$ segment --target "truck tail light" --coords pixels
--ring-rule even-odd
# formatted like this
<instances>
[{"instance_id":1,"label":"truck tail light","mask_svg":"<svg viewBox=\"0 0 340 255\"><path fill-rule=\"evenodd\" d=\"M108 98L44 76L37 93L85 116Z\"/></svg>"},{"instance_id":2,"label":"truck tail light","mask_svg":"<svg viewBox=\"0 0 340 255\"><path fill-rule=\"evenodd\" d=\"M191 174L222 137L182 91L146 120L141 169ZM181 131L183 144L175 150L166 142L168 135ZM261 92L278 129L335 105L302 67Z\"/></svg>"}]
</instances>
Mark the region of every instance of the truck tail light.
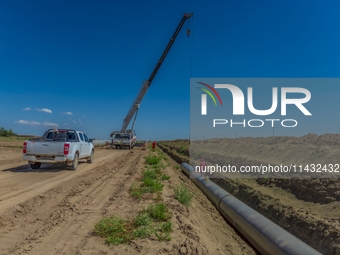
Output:
<instances>
[{"instance_id":1,"label":"truck tail light","mask_svg":"<svg viewBox=\"0 0 340 255\"><path fill-rule=\"evenodd\" d=\"M64 144L64 155L68 155L69 151L69 144Z\"/></svg>"},{"instance_id":2,"label":"truck tail light","mask_svg":"<svg viewBox=\"0 0 340 255\"><path fill-rule=\"evenodd\" d=\"M23 147L23 153L26 154L27 144L27 142L24 142Z\"/></svg>"}]
</instances>

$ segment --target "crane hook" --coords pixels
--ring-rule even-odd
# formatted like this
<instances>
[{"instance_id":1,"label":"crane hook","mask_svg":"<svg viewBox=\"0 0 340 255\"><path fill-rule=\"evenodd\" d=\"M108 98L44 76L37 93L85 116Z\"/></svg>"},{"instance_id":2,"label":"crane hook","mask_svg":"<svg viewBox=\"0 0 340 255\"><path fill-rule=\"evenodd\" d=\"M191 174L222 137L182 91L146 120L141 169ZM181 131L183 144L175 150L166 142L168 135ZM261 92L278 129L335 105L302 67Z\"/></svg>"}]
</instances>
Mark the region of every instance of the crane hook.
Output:
<instances>
[{"instance_id":1,"label":"crane hook","mask_svg":"<svg viewBox=\"0 0 340 255\"><path fill-rule=\"evenodd\" d=\"M191 33L190 29L187 29L187 35L189 38L190 35L190 31Z\"/></svg>"}]
</instances>

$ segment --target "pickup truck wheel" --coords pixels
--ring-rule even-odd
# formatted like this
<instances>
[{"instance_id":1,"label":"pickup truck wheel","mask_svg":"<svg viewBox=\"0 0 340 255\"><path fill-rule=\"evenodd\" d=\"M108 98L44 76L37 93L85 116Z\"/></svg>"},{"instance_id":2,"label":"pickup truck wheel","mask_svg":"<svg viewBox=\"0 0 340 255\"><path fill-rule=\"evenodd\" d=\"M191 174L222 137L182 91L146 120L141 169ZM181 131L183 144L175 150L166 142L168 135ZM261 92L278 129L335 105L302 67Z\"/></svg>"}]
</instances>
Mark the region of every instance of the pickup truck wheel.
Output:
<instances>
[{"instance_id":1,"label":"pickup truck wheel","mask_svg":"<svg viewBox=\"0 0 340 255\"><path fill-rule=\"evenodd\" d=\"M33 164L30 164L31 168L34 169L39 169L41 165L41 163L37 162Z\"/></svg>"},{"instance_id":2,"label":"pickup truck wheel","mask_svg":"<svg viewBox=\"0 0 340 255\"><path fill-rule=\"evenodd\" d=\"M91 155L87 160L87 163L93 163L94 157L94 150L93 152L92 150Z\"/></svg>"},{"instance_id":3,"label":"pickup truck wheel","mask_svg":"<svg viewBox=\"0 0 340 255\"><path fill-rule=\"evenodd\" d=\"M78 153L76 153L73 161L72 162L71 168L72 170L76 170L78 166L79 160L79 158Z\"/></svg>"}]
</instances>

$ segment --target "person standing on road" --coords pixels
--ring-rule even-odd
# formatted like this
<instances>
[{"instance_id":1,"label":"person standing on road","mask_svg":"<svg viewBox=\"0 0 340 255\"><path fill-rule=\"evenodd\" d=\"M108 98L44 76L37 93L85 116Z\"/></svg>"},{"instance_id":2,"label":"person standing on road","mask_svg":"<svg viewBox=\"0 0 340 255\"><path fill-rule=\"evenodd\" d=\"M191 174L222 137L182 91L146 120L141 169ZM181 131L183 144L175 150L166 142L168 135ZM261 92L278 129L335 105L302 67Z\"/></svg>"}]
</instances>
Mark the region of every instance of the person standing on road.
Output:
<instances>
[{"instance_id":1,"label":"person standing on road","mask_svg":"<svg viewBox=\"0 0 340 255\"><path fill-rule=\"evenodd\" d=\"M201 158L200 165L200 173L204 178L205 176L205 172L203 170L207 171L206 170L206 164L204 160L202 159Z\"/></svg>"},{"instance_id":2,"label":"person standing on road","mask_svg":"<svg viewBox=\"0 0 340 255\"><path fill-rule=\"evenodd\" d=\"M152 149L155 149L156 145L156 141L154 141L152 145Z\"/></svg>"}]
</instances>

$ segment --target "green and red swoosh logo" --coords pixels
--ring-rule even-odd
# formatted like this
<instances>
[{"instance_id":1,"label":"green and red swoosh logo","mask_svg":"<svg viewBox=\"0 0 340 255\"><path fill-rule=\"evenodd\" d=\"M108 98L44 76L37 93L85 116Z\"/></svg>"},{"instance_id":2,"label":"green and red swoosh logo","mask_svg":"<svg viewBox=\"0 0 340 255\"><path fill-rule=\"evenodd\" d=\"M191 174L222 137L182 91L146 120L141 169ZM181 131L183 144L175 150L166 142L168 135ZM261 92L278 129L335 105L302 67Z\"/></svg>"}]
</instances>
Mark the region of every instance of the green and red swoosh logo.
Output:
<instances>
[{"instance_id":1,"label":"green and red swoosh logo","mask_svg":"<svg viewBox=\"0 0 340 255\"><path fill-rule=\"evenodd\" d=\"M216 107L217 105L216 99L212 93L208 90L209 89L213 92L219 101L219 102L222 107L222 101L220 96L216 90L211 86L205 83L201 82L196 82L200 84L201 84L206 87L209 88L207 89L203 88L199 87L196 88L200 89L209 95L212 99L215 105Z\"/></svg>"}]
</instances>

